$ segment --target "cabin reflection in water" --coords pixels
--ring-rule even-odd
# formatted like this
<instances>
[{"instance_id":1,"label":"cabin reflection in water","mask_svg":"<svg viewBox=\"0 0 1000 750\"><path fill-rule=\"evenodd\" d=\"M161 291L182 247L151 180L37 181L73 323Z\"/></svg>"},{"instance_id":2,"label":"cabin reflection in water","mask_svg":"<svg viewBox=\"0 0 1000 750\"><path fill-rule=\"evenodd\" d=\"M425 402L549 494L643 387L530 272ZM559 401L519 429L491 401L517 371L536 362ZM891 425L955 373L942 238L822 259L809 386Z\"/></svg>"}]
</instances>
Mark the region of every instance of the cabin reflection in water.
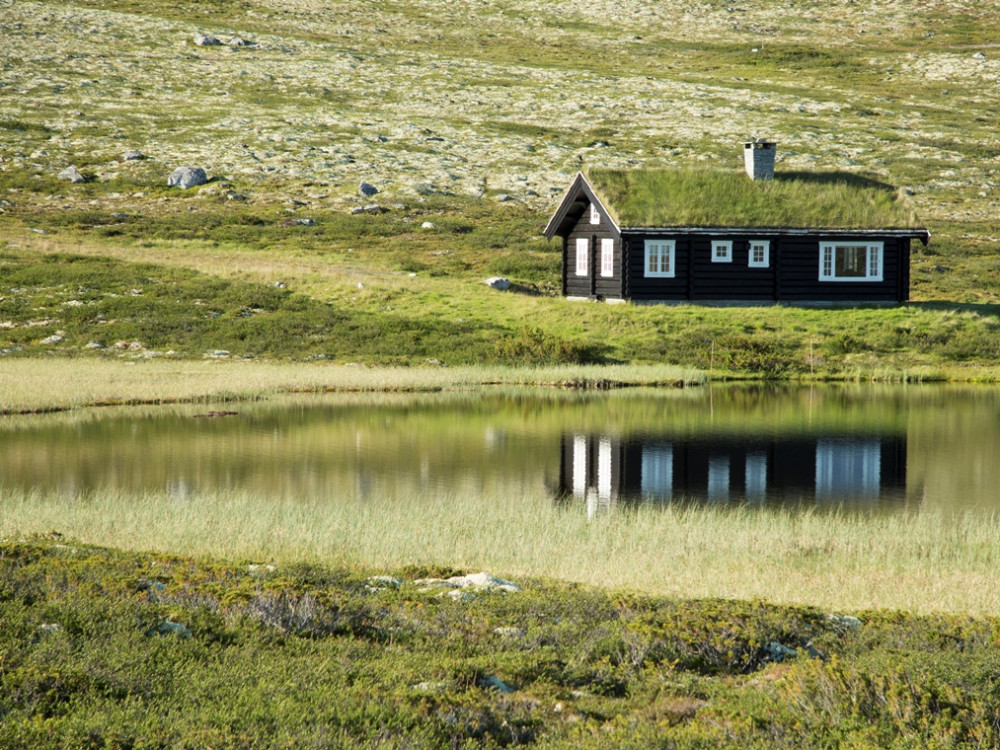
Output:
<instances>
[{"instance_id":1,"label":"cabin reflection in water","mask_svg":"<svg viewBox=\"0 0 1000 750\"><path fill-rule=\"evenodd\" d=\"M668 502L673 501L798 503L808 501L825 505L869 505L905 498L906 482L906 435L723 436L690 438L683 436L627 436L577 433L562 436L559 498L585 500L588 516L613 507L619 502Z\"/></svg>"}]
</instances>

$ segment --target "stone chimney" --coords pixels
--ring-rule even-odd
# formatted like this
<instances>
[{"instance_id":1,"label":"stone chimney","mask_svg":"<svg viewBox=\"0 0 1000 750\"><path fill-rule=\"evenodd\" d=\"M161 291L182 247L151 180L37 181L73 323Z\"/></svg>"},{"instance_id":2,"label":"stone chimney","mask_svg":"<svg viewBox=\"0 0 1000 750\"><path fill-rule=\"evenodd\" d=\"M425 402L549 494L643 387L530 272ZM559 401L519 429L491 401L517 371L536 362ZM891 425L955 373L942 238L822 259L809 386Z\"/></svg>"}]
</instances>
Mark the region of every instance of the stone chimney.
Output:
<instances>
[{"instance_id":1,"label":"stone chimney","mask_svg":"<svg viewBox=\"0 0 1000 750\"><path fill-rule=\"evenodd\" d=\"M774 166L776 146L776 142L766 140L762 138L758 138L752 141L744 142L744 159L746 172L752 180L771 180L774 176Z\"/></svg>"}]
</instances>

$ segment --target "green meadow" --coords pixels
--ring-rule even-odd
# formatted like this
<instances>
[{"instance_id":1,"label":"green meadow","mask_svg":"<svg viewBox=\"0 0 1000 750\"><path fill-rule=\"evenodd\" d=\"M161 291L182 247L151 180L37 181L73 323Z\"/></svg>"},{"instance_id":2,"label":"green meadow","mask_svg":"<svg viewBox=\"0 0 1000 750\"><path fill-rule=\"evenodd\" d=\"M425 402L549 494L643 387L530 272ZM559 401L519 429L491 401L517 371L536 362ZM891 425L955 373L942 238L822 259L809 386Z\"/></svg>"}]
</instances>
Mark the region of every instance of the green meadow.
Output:
<instances>
[{"instance_id":1,"label":"green meadow","mask_svg":"<svg viewBox=\"0 0 1000 750\"><path fill-rule=\"evenodd\" d=\"M583 2L402 0L386 3L22 0L0 4L0 419L91 406L233 401L298 392L415 392L543 385L595 389L628 385L697 386L710 380L998 381L1000 353L1000 155L996 101L1000 100L999 9L973 0L800 3ZM202 508L106 491L71 503L52 495L0 490L0 745L13 748L336 747L990 747L998 744L996 521L912 515L865 523L846 516L639 510L594 524L558 513L524 514L523 498L440 498L434 510L443 520L412 535L376 508L215 495ZM778 174L846 173L902 196L932 241L914 249L909 305L847 308L636 306L568 302L559 296L560 248L541 231L577 170L740 169L741 142L760 135L778 141ZM482 570L516 581L523 591L453 600L414 581ZM463 502L494 526L515 517L517 533L500 539L452 511ZM184 191L165 184L175 166L203 166L210 182ZM511 279L503 293L482 283L492 275ZM371 586L375 575L395 575L400 586ZM71 165L84 177L78 184L58 176ZM380 191L362 198L361 181Z\"/></svg>"}]
</instances>

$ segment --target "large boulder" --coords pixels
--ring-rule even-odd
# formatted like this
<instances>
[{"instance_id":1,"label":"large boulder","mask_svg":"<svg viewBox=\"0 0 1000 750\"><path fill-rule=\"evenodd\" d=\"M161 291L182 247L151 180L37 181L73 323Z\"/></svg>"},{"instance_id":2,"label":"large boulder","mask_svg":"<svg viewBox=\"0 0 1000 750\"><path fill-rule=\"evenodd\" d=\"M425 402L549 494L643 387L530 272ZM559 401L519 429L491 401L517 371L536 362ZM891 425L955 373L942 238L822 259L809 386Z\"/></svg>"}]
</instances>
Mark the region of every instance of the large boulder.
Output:
<instances>
[{"instance_id":1,"label":"large boulder","mask_svg":"<svg viewBox=\"0 0 1000 750\"><path fill-rule=\"evenodd\" d=\"M505 291L510 289L511 283L507 278L501 277L491 277L485 280L485 284L496 290Z\"/></svg>"},{"instance_id":2,"label":"large boulder","mask_svg":"<svg viewBox=\"0 0 1000 750\"><path fill-rule=\"evenodd\" d=\"M168 179L168 186L186 189L207 183L208 179L206 172L201 167L178 167L172 173Z\"/></svg>"},{"instance_id":3,"label":"large boulder","mask_svg":"<svg viewBox=\"0 0 1000 750\"><path fill-rule=\"evenodd\" d=\"M77 170L75 166L70 166L63 170L58 175L59 179L66 180L72 183L82 183L86 181L86 178Z\"/></svg>"},{"instance_id":4,"label":"large boulder","mask_svg":"<svg viewBox=\"0 0 1000 750\"><path fill-rule=\"evenodd\" d=\"M364 181L360 183L359 190L360 195L366 197L370 197L378 193L379 191L376 187Z\"/></svg>"}]
</instances>

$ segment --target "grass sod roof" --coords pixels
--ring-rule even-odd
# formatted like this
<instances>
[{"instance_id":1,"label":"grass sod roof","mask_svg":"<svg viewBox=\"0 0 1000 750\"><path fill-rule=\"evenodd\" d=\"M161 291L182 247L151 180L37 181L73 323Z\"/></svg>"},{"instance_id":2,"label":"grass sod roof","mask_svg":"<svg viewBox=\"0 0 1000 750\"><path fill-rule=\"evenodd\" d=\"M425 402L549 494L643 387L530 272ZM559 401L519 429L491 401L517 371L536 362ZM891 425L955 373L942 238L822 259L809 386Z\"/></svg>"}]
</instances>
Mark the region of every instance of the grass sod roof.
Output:
<instances>
[{"instance_id":1,"label":"grass sod roof","mask_svg":"<svg viewBox=\"0 0 1000 750\"><path fill-rule=\"evenodd\" d=\"M803 172L779 174L771 181L752 181L744 172L680 169L654 169L632 170L592 169L584 174L620 227L716 227L862 229L922 229L907 200L893 187L864 176L846 173L813 173Z\"/></svg>"}]
</instances>

